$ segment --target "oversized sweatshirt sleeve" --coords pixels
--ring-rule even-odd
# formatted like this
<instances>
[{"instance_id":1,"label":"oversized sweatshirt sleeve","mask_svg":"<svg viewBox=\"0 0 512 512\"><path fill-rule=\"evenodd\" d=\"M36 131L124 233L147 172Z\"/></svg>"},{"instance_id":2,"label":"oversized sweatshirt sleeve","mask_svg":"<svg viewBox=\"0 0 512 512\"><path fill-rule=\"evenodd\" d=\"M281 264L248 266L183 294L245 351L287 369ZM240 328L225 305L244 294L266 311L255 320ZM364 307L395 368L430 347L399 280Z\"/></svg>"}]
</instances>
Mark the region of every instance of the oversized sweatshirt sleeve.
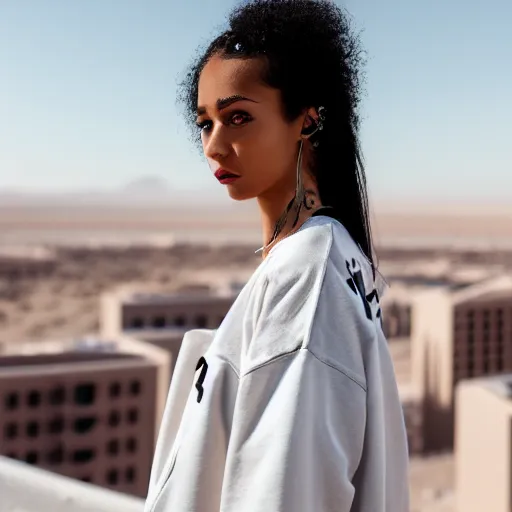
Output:
<instances>
[{"instance_id":1,"label":"oversized sweatshirt sleeve","mask_svg":"<svg viewBox=\"0 0 512 512\"><path fill-rule=\"evenodd\" d=\"M221 512L350 512L355 489L351 482L362 454L366 417L366 387L347 370L308 347L305 338L311 330L322 280L312 273L292 274L288 272L275 276L260 302L260 310L248 351L251 361L241 373L226 461L222 490ZM346 336L353 336L353 332L333 332L333 325L314 329L315 342L338 343Z\"/></svg>"},{"instance_id":2,"label":"oversized sweatshirt sleeve","mask_svg":"<svg viewBox=\"0 0 512 512\"><path fill-rule=\"evenodd\" d=\"M241 377L232 432L228 450L222 493L221 512L350 512L355 490L351 482L361 456L365 423L365 390L356 382L339 370L319 360L308 349L300 349L293 353L281 356Z\"/></svg>"}]
</instances>

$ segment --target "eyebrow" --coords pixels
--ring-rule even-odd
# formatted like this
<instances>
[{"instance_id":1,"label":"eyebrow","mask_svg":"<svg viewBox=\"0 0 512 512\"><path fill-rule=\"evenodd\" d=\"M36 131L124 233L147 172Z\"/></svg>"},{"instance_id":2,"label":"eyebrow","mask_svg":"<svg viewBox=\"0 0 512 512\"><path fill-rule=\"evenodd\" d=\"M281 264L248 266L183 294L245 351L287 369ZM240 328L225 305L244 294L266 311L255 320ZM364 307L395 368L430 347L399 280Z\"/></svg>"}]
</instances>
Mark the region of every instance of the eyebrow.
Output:
<instances>
[{"instance_id":1,"label":"eyebrow","mask_svg":"<svg viewBox=\"0 0 512 512\"><path fill-rule=\"evenodd\" d=\"M242 101L249 101L254 103L258 103L258 102L249 98L239 95L233 95L228 97L218 99L216 103L216 108L220 111L237 102ZM206 108L201 106L197 108L197 115L204 115L206 112Z\"/></svg>"}]
</instances>

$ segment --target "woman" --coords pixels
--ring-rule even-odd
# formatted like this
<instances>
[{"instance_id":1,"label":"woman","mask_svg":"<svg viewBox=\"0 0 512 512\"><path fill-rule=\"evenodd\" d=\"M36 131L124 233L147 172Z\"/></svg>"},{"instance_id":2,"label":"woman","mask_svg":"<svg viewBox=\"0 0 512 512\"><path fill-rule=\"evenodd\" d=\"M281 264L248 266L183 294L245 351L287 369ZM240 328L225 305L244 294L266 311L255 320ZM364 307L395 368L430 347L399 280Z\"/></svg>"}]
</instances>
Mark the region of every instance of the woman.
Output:
<instances>
[{"instance_id":1,"label":"woman","mask_svg":"<svg viewBox=\"0 0 512 512\"><path fill-rule=\"evenodd\" d=\"M407 453L405 429L392 366L381 325L378 290L373 259L364 176L358 142L358 117L360 49L343 13L330 1L296 0L268 1L256 0L232 12L229 29L214 40L188 76L183 92L189 114L199 128L203 151L216 177L235 201L256 198L261 212L264 245L261 249L263 260L216 331L194 330L186 334L174 374L155 455L146 510L158 512L349 512L408 512Z\"/></svg>"}]
</instances>

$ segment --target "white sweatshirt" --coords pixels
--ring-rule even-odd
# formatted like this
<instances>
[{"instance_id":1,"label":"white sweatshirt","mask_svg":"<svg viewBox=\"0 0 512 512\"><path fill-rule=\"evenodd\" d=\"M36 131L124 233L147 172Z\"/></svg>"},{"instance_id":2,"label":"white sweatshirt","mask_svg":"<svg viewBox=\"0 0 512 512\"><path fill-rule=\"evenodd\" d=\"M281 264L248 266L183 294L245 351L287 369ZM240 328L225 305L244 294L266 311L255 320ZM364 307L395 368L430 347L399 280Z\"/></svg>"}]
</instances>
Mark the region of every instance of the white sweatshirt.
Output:
<instances>
[{"instance_id":1,"label":"white sweatshirt","mask_svg":"<svg viewBox=\"0 0 512 512\"><path fill-rule=\"evenodd\" d=\"M242 290L218 330L191 330L185 335L173 378L156 448L145 512L408 512L408 456L403 416L387 344L381 328L380 309L368 261L339 221L322 215L308 219L297 232L275 245Z\"/></svg>"}]
</instances>

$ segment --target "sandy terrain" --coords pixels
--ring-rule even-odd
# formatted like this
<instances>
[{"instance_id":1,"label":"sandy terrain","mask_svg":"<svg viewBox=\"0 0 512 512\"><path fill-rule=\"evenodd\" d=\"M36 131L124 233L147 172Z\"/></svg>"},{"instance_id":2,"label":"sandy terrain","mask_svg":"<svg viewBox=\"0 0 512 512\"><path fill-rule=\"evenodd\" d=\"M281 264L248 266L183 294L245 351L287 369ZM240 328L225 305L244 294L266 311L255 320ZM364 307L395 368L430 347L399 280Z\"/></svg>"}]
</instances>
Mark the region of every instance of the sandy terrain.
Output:
<instances>
[{"instance_id":1,"label":"sandy terrain","mask_svg":"<svg viewBox=\"0 0 512 512\"><path fill-rule=\"evenodd\" d=\"M248 242L257 244L261 241L259 215L253 203L232 203L220 209L206 210L200 206L175 209L163 206L143 206L136 207L95 205L15 206L0 206L0 245L18 245L57 242L63 244L74 243L80 245L92 242L108 243L141 241L152 242L209 240L213 242ZM512 248L512 211L468 210L443 213L435 210L424 212L398 212L389 208L383 211L377 210L374 217L374 232L376 243L383 246L431 247L435 246L477 248Z\"/></svg>"}]
</instances>

